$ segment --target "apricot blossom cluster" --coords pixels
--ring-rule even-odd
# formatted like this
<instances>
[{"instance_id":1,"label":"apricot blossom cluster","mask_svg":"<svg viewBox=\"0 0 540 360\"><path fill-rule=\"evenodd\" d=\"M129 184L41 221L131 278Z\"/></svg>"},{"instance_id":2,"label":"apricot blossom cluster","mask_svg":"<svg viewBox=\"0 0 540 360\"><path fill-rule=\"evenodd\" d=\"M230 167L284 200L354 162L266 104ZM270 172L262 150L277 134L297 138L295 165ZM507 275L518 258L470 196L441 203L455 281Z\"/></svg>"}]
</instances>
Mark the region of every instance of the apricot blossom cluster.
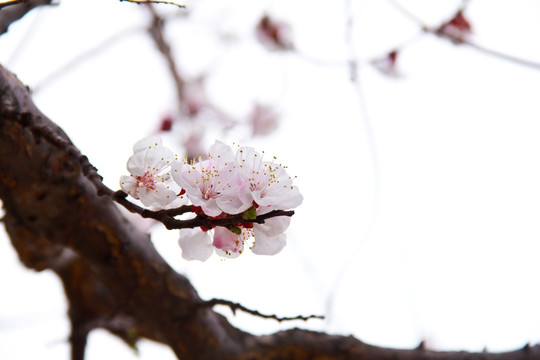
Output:
<instances>
[{"instance_id":1,"label":"apricot blossom cluster","mask_svg":"<svg viewBox=\"0 0 540 360\"><path fill-rule=\"evenodd\" d=\"M254 219L275 210L287 210L295 208L302 203L303 198L293 180L286 172L286 167L271 161L265 161L262 154L249 147L237 147L235 151L224 143L217 141L211 146L207 155L190 160L185 158L181 161L172 151L162 145L161 139L157 137L148 137L136 143L127 165L130 176L121 176L120 183L122 190L146 206L156 209L164 209L190 204L195 215L213 219L241 214L242 219ZM179 244L182 249L182 256L189 260L207 260L215 250L222 257L236 257L242 253L247 243L255 254L273 255L281 251L287 242L285 232L290 222L290 218L285 216L267 218L263 223L245 221L224 227L187 229L181 229Z\"/></svg>"}]
</instances>

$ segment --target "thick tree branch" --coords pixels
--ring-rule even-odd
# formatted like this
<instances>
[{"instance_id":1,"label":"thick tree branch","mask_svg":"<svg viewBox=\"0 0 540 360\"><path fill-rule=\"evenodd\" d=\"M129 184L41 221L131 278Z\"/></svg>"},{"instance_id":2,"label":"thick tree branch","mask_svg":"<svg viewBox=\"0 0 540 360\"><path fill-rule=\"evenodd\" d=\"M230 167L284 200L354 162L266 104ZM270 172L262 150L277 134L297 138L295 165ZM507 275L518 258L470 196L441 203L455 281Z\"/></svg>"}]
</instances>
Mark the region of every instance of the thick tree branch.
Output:
<instances>
[{"instance_id":1,"label":"thick tree branch","mask_svg":"<svg viewBox=\"0 0 540 360\"><path fill-rule=\"evenodd\" d=\"M50 5L52 0L10 0L12 1L0 2L0 35L8 31L9 26L21 18L27 13L36 7L43 5Z\"/></svg>"},{"instance_id":2,"label":"thick tree branch","mask_svg":"<svg viewBox=\"0 0 540 360\"><path fill-rule=\"evenodd\" d=\"M72 326L73 359L83 359L86 335L94 328L103 327L133 345L138 337L154 339L170 346L177 356L184 360L199 359L243 360L278 359L353 359L434 360L438 359L461 360L521 360L540 359L540 345L505 353L434 352L422 349L406 350L389 349L367 345L354 338L295 329L264 336L255 336L237 329L229 324L224 317L212 311L210 306L201 306L204 302L187 279L173 270L158 254L147 235L139 231L121 216L113 201L108 197L98 195L94 184L82 173L92 170L84 161L74 161L73 154L81 156L62 130L44 116L33 104L28 90L10 73L0 66L0 194L5 210L4 224L21 261L27 266L36 270L53 269L62 279L69 302L69 314ZM208 305L227 302L209 300ZM48 131L52 133L47 138L39 135ZM59 150L58 144L62 144L68 151ZM41 127L49 130L35 131ZM34 130L28 127L32 122Z\"/></svg>"}]
</instances>

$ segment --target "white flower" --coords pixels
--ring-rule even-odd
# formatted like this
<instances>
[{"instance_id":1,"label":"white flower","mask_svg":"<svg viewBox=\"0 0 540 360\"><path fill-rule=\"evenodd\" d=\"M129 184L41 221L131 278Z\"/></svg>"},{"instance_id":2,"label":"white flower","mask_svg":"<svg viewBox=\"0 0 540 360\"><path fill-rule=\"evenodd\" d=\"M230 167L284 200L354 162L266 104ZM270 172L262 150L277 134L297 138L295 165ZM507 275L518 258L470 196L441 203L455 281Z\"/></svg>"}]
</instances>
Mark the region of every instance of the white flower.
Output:
<instances>
[{"instance_id":1,"label":"white flower","mask_svg":"<svg viewBox=\"0 0 540 360\"><path fill-rule=\"evenodd\" d=\"M209 216L218 216L223 212L230 214L238 214L248 209L252 204L249 192L244 183L239 179L238 167L235 161L234 155L230 147L219 141L210 147L210 151L206 160L201 157L198 162L188 162L186 159L183 164L175 162L172 167L172 174L174 179L186 192L193 205L201 207L205 214Z\"/></svg>"},{"instance_id":2,"label":"white flower","mask_svg":"<svg viewBox=\"0 0 540 360\"><path fill-rule=\"evenodd\" d=\"M284 167L273 162L263 161L261 154L250 147L240 147L236 153L236 158L245 182L246 180L254 202L259 206L265 209L263 213L273 210L286 210L294 208L300 205L303 201L303 197L300 193L298 187L292 185L293 180L287 173Z\"/></svg>"},{"instance_id":3,"label":"white flower","mask_svg":"<svg viewBox=\"0 0 540 360\"><path fill-rule=\"evenodd\" d=\"M147 137L136 143L133 149L134 153L129 159L127 164L127 168L131 175L129 176L122 176L120 180L120 185L123 191L142 202L144 206L152 206L163 207L175 200L180 190L170 175L171 164L175 159L173 152L161 145L161 139L157 137Z\"/></svg>"}]
</instances>

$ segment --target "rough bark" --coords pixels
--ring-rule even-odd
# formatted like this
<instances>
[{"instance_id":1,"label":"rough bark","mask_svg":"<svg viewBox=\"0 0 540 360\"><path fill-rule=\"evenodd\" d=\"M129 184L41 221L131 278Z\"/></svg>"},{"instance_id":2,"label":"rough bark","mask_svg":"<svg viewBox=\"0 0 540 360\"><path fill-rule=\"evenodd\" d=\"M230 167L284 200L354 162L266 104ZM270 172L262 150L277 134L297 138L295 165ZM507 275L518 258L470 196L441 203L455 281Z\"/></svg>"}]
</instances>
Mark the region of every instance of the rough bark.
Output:
<instances>
[{"instance_id":1,"label":"rough bark","mask_svg":"<svg viewBox=\"0 0 540 360\"><path fill-rule=\"evenodd\" d=\"M298 329L288 330L265 336L255 336L235 328L225 318L206 306L201 306L201 300L189 280L174 271L155 250L148 235L140 232L122 217L110 197L100 196L93 183L83 173L85 160L62 130L43 115L32 102L29 90L12 74L0 66L0 194L5 210L4 224L21 261L26 266L36 270L53 269L62 280L69 303L69 315L72 327L72 359L83 359L87 335L93 329L103 327L133 345L140 336L168 344L181 359L386 359L498 359L503 360L540 359L540 346L528 347L512 352L498 354L458 352L435 352L422 349L398 350L367 345L352 337L338 336Z\"/></svg>"}]
</instances>

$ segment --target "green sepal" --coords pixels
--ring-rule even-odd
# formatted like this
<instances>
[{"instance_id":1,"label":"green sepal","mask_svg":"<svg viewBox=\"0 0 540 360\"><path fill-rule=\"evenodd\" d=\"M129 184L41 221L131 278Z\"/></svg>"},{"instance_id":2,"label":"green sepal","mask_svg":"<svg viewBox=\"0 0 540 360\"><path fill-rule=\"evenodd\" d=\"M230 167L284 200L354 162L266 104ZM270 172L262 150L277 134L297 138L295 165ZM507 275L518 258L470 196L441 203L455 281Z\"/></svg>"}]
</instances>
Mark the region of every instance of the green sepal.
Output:
<instances>
[{"instance_id":1,"label":"green sepal","mask_svg":"<svg viewBox=\"0 0 540 360\"><path fill-rule=\"evenodd\" d=\"M231 226L227 228L229 229L229 230L234 233L238 235L241 235L242 230L239 227L235 226Z\"/></svg>"},{"instance_id":2,"label":"green sepal","mask_svg":"<svg viewBox=\"0 0 540 360\"><path fill-rule=\"evenodd\" d=\"M247 210L242 213L242 218L248 220L252 220L256 219L257 215L255 207L252 206Z\"/></svg>"}]
</instances>

